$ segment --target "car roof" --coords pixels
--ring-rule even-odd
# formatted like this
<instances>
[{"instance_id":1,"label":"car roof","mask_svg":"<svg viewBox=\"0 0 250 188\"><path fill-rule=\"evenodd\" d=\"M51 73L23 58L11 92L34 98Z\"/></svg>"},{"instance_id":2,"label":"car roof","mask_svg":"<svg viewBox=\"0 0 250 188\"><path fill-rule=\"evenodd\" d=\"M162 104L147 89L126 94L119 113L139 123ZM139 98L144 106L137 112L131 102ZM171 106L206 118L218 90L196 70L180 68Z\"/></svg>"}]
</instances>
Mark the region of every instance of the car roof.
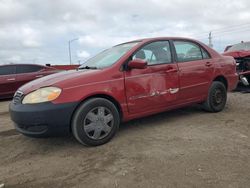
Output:
<instances>
[{"instance_id":1,"label":"car roof","mask_svg":"<svg viewBox=\"0 0 250 188\"><path fill-rule=\"evenodd\" d=\"M148 41L163 40L194 40L195 42L195 39L193 39L186 37L153 37L149 38L145 38L137 40L134 41L144 41L144 42Z\"/></svg>"},{"instance_id":2,"label":"car roof","mask_svg":"<svg viewBox=\"0 0 250 188\"><path fill-rule=\"evenodd\" d=\"M200 41L190 38L186 37L153 37L149 38L144 38L130 41L126 42L116 45L116 46L128 43L139 42L148 42L160 40L187 40L196 42L201 43Z\"/></svg>"}]
</instances>

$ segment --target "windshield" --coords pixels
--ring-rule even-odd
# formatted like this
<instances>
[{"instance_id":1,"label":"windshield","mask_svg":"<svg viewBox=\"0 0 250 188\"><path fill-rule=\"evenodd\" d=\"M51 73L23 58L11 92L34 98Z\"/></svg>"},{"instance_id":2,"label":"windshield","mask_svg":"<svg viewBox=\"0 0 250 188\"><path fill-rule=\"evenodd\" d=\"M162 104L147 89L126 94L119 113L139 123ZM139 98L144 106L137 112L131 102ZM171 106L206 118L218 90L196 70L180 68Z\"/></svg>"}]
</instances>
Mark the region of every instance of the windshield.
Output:
<instances>
[{"instance_id":1,"label":"windshield","mask_svg":"<svg viewBox=\"0 0 250 188\"><path fill-rule=\"evenodd\" d=\"M246 51L250 50L250 42L244 42L242 43L236 44L229 48L228 51L239 51L243 50Z\"/></svg>"},{"instance_id":2,"label":"windshield","mask_svg":"<svg viewBox=\"0 0 250 188\"><path fill-rule=\"evenodd\" d=\"M112 47L112 48L105 50L92 58L88 60L79 67L79 69L84 68L103 68L108 67L112 65L118 61L122 56L138 43L139 42L132 42L130 43L126 43Z\"/></svg>"}]
</instances>

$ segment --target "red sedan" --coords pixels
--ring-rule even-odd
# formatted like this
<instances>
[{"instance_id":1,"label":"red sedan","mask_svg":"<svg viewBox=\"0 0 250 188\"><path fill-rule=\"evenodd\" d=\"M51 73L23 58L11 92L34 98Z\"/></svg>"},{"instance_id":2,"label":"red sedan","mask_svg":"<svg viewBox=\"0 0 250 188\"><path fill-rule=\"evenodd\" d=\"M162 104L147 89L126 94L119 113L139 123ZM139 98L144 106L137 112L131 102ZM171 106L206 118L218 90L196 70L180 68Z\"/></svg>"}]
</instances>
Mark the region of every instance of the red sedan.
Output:
<instances>
[{"instance_id":1,"label":"red sedan","mask_svg":"<svg viewBox=\"0 0 250 188\"><path fill-rule=\"evenodd\" d=\"M0 98L12 98L16 90L24 84L32 80L43 77L44 76L58 72L59 71L54 68L40 65L30 64L11 64L7 65L0 65Z\"/></svg>"},{"instance_id":2,"label":"red sedan","mask_svg":"<svg viewBox=\"0 0 250 188\"><path fill-rule=\"evenodd\" d=\"M195 40L183 38L164 38L152 38L123 43L106 50L84 63L78 70L64 72L48 76L31 82L18 89L10 106L10 114L17 130L25 135L29 136L38 137L52 135L57 135L60 133L72 133L77 140L83 144L94 146L103 144L107 142L114 136L118 129L121 122L197 103L203 104L204 109L211 112L218 112L224 109L227 98L227 91L230 91L236 87L238 79L235 60L231 57L226 57L221 55L204 44Z\"/></svg>"}]
</instances>

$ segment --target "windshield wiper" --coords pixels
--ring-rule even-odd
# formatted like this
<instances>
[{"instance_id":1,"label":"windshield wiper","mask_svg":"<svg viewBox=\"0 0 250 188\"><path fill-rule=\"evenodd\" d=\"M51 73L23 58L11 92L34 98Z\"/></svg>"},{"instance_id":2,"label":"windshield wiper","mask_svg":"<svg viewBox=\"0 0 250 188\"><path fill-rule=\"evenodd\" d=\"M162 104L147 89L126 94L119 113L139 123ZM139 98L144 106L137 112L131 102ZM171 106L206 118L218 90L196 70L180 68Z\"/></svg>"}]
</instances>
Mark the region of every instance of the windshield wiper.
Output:
<instances>
[{"instance_id":1,"label":"windshield wiper","mask_svg":"<svg viewBox=\"0 0 250 188\"><path fill-rule=\"evenodd\" d=\"M93 66L82 66L84 67L79 67L78 70L83 69L97 69L97 67Z\"/></svg>"}]
</instances>

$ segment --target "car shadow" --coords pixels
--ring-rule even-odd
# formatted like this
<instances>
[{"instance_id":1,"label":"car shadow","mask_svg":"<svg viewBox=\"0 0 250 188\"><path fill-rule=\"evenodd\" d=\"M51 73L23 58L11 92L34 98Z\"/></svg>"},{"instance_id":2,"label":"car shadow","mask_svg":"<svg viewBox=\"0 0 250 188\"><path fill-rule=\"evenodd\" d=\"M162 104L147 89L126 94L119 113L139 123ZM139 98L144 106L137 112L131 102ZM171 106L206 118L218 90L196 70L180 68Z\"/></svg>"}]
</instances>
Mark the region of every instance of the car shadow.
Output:
<instances>
[{"instance_id":1,"label":"car shadow","mask_svg":"<svg viewBox=\"0 0 250 188\"><path fill-rule=\"evenodd\" d=\"M120 131L126 130L127 128L128 127L136 125L142 126L146 126L145 127L150 125L151 126L153 122L155 125L159 124L163 122L174 120L178 118L178 119L184 117L182 116L187 116L191 114L201 113L205 113L204 112L199 105L192 105L194 106L184 107L179 109L167 111L144 117L132 120L121 124L120 129Z\"/></svg>"},{"instance_id":2,"label":"car shadow","mask_svg":"<svg viewBox=\"0 0 250 188\"><path fill-rule=\"evenodd\" d=\"M141 128L145 129L146 128L152 128L152 123L154 127L159 126L161 126L162 123L167 122L173 122L177 120L178 119L186 117L186 116L200 114L204 113L206 112L202 111L199 105L194 105L196 106L192 106L179 109L175 110L168 111L145 117L133 120L123 123L121 123L116 139L120 137L121 136L122 137L135 129ZM46 151L46 152L58 150L69 149L69 148L74 149L86 148L88 150L87 148L92 148L90 147L84 147L70 134L68 135L44 138L32 138L24 136L19 133L14 129L4 131L0 133L0 137L4 137L19 136L17 142L21 140L21 142L28 142L34 146L41 147L42 144ZM108 144L112 144L112 141L111 143Z\"/></svg>"}]
</instances>

